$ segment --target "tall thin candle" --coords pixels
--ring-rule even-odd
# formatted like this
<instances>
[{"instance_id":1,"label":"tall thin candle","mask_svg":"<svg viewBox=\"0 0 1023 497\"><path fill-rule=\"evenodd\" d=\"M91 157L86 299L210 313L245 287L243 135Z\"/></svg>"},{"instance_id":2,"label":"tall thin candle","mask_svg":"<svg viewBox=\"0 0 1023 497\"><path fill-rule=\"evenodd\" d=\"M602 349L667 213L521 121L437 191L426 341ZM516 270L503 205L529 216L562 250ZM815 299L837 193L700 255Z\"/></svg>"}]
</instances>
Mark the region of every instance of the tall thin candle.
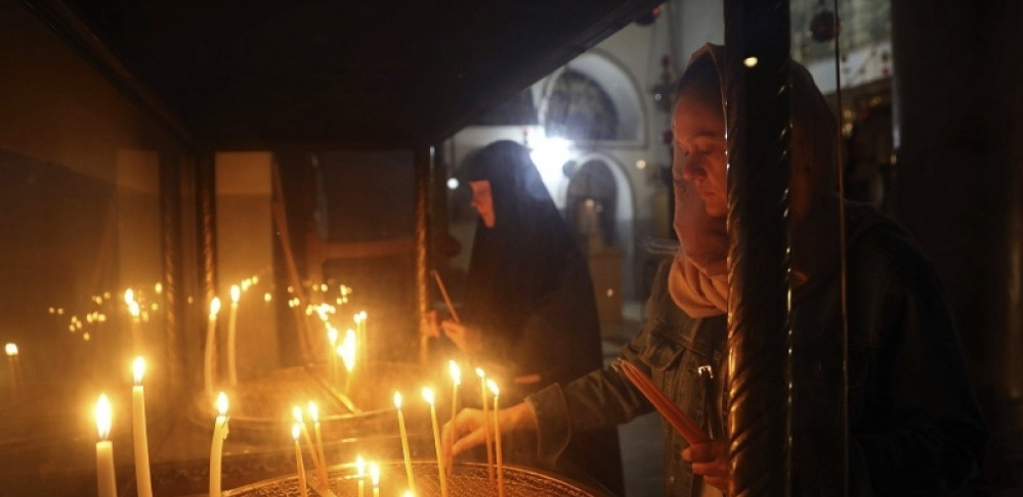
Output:
<instances>
[{"instance_id":1,"label":"tall thin candle","mask_svg":"<svg viewBox=\"0 0 1023 497\"><path fill-rule=\"evenodd\" d=\"M236 359L236 336L237 316L241 290L238 285L232 285L230 289L231 301L227 337L227 361L229 381L231 385L236 385L238 381Z\"/></svg>"},{"instance_id":2,"label":"tall thin candle","mask_svg":"<svg viewBox=\"0 0 1023 497\"><path fill-rule=\"evenodd\" d=\"M205 390L208 397L212 397L213 393L214 369L214 353L216 349L216 334L217 316L221 306L219 298L215 297L211 300L209 313L205 347L204 352L204 380Z\"/></svg>"},{"instance_id":3,"label":"tall thin candle","mask_svg":"<svg viewBox=\"0 0 1023 497\"><path fill-rule=\"evenodd\" d=\"M17 400L20 396L20 376L21 378L19 360L18 361L19 352L18 346L14 343L7 343L5 346L5 352L8 358L10 377L10 389L12 399Z\"/></svg>"},{"instance_id":4,"label":"tall thin candle","mask_svg":"<svg viewBox=\"0 0 1023 497\"><path fill-rule=\"evenodd\" d=\"M124 294L124 300L130 315L130 333L132 344L132 350L137 353L141 352L142 338L141 339L140 305L134 298L134 291L129 287Z\"/></svg>"},{"instance_id":5,"label":"tall thin candle","mask_svg":"<svg viewBox=\"0 0 1023 497\"><path fill-rule=\"evenodd\" d=\"M327 471L321 432L321 427L318 414L318 409L315 403L311 401L308 404L308 409L314 425L314 431L316 440L316 444L315 448L320 464L317 469L318 476L322 485L328 485Z\"/></svg>"},{"instance_id":6,"label":"tall thin candle","mask_svg":"<svg viewBox=\"0 0 1023 497\"><path fill-rule=\"evenodd\" d=\"M497 464L497 469L498 491L499 497L504 497L505 493L503 458L501 441L502 437L499 420L500 415L499 400L499 389L497 384L492 380L487 380L487 384L493 395L494 399L493 408L493 412L495 439L495 448Z\"/></svg>"},{"instance_id":7,"label":"tall thin candle","mask_svg":"<svg viewBox=\"0 0 1023 497\"><path fill-rule=\"evenodd\" d=\"M395 392L394 397L394 404L396 408L399 426L400 435L402 446L404 463L406 472L408 488L415 492L415 486L411 461L409 443L402 408L402 396L400 392Z\"/></svg>"},{"instance_id":8,"label":"tall thin candle","mask_svg":"<svg viewBox=\"0 0 1023 497\"><path fill-rule=\"evenodd\" d=\"M456 362L452 360L449 360L449 371L452 378L451 407L451 426L454 427L455 419L457 413L458 403L458 392L461 381L461 372L460 368ZM452 445L454 442L454 431L453 429L449 431L450 434L449 441ZM452 471L452 467L449 463L446 468L449 475Z\"/></svg>"},{"instance_id":9,"label":"tall thin candle","mask_svg":"<svg viewBox=\"0 0 1023 497\"><path fill-rule=\"evenodd\" d=\"M111 428L112 409L106 394L100 394L95 409L95 415L99 439L96 446L97 481L98 497L116 497L116 483L112 442L108 439Z\"/></svg>"},{"instance_id":10,"label":"tall thin candle","mask_svg":"<svg viewBox=\"0 0 1023 497\"><path fill-rule=\"evenodd\" d=\"M219 414L216 419L211 446L210 467L209 497L220 497L221 493L221 476L223 445L229 431L227 414L228 404L228 400L225 392L219 392L217 399L217 407Z\"/></svg>"},{"instance_id":11,"label":"tall thin candle","mask_svg":"<svg viewBox=\"0 0 1023 497\"><path fill-rule=\"evenodd\" d=\"M364 480L365 476L365 461L361 455L357 455L356 461L357 479L358 493L358 497L364 497L364 490L365 484Z\"/></svg>"},{"instance_id":12,"label":"tall thin candle","mask_svg":"<svg viewBox=\"0 0 1023 497\"><path fill-rule=\"evenodd\" d=\"M373 497L380 497L380 491L379 487L380 479L380 467L376 462L372 462L369 468L370 472L370 476L373 488Z\"/></svg>"},{"instance_id":13,"label":"tall thin candle","mask_svg":"<svg viewBox=\"0 0 1023 497\"><path fill-rule=\"evenodd\" d=\"M292 411L294 417L299 424L302 432L303 437L306 441L306 443L309 447L311 460L313 460L314 466L318 472L321 465L317 452L310 436L306 425L303 418L302 409L298 406L294 406Z\"/></svg>"},{"instance_id":14,"label":"tall thin candle","mask_svg":"<svg viewBox=\"0 0 1023 497\"><path fill-rule=\"evenodd\" d=\"M298 483L301 497L308 497L304 465L299 440L300 433L301 431L299 423L294 423L292 426L292 435L294 442Z\"/></svg>"},{"instance_id":15,"label":"tall thin candle","mask_svg":"<svg viewBox=\"0 0 1023 497\"><path fill-rule=\"evenodd\" d=\"M488 474L489 480L493 481L495 477L494 467L493 448L491 425L487 395L488 388L485 372L480 368L476 368L476 373L480 379L481 402L484 415L484 429L486 445Z\"/></svg>"},{"instance_id":16,"label":"tall thin candle","mask_svg":"<svg viewBox=\"0 0 1023 497\"><path fill-rule=\"evenodd\" d=\"M422 388L422 395L425 401L429 404L430 408L431 417L434 441L438 467L439 478L442 497L448 497L446 474L440 435L435 406L435 398L433 390L429 388Z\"/></svg>"},{"instance_id":17,"label":"tall thin candle","mask_svg":"<svg viewBox=\"0 0 1023 497\"><path fill-rule=\"evenodd\" d=\"M133 435L135 472L138 497L153 497L152 489L149 458L144 390L142 382L146 364L142 356L137 356L133 363L133 377L134 381L132 410L133 416Z\"/></svg>"},{"instance_id":18,"label":"tall thin candle","mask_svg":"<svg viewBox=\"0 0 1023 497\"><path fill-rule=\"evenodd\" d=\"M329 323L326 323L328 341L329 345L327 356L328 356L328 376L329 380L332 384L338 381L338 357L335 352L338 346L339 333L337 329Z\"/></svg>"}]
</instances>

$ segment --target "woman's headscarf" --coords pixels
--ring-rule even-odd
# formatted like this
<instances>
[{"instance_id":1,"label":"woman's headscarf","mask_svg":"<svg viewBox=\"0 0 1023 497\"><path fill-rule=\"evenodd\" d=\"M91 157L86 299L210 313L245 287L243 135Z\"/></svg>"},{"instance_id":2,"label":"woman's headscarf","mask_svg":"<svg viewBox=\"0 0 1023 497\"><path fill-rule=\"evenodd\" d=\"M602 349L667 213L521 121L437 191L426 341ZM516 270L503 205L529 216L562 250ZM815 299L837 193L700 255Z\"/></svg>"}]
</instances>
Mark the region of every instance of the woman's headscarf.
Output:
<instances>
[{"instance_id":1,"label":"woman's headscarf","mask_svg":"<svg viewBox=\"0 0 1023 497\"><path fill-rule=\"evenodd\" d=\"M792 136L790 144L792 161L792 261L795 284L802 284L824 270L838 255L838 218L837 199L832 193L836 172L835 159L836 130L834 116L808 71L796 62L789 61ZM725 217L707 216L703 200L693 186L676 190L677 208L673 224L680 241L680 250L669 278L669 291L676 303L692 317L704 317L725 313L727 308L727 258L728 241ZM687 78L717 78L722 115L725 116L724 84L728 77L724 64L724 46L708 44L694 53L681 80L680 91L686 91ZM690 73L705 68L708 60L716 71L700 74Z\"/></svg>"}]
</instances>

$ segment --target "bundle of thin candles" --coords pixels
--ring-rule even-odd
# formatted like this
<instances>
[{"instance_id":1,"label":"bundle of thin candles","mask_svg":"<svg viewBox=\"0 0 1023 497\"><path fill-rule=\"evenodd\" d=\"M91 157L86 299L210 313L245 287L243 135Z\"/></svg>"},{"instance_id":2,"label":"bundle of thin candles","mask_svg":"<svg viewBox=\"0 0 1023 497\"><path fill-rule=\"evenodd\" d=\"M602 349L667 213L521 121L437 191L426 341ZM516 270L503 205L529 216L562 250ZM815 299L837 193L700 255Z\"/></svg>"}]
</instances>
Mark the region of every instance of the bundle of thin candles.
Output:
<instances>
[{"instance_id":1,"label":"bundle of thin candles","mask_svg":"<svg viewBox=\"0 0 1023 497\"><path fill-rule=\"evenodd\" d=\"M617 360L612 366L621 370L624 374L654 406L659 412L686 440L691 445L710 442L710 439L695 422L676 405L638 368L626 360Z\"/></svg>"}]
</instances>

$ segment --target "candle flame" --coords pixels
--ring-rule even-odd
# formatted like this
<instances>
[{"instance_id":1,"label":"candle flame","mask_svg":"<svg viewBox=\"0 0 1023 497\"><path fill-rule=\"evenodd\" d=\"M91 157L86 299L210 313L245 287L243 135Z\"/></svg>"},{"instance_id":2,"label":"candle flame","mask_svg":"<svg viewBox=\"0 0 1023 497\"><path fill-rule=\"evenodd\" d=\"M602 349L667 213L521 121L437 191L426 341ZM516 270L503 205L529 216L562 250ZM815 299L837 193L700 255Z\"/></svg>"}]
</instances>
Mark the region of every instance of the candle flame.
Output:
<instances>
[{"instance_id":1,"label":"candle flame","mask_svg":"<svg viewBox=\"0 0 1023 497\"><path fill-rule=\"evenodd\" d=\"M233 304L237 304L240 298L241 290L238 285L231 285L230 290L231 300Z\"/></svg>"},{"instance_id":2,"label":"candle flame","mask_svg":"<svg viewBox=\"0 0 1023 497\"><path fill-rule=\"evenodd\" d=\"M300 431L300 426L297 422L292 425L291 431L293 440L297 443L299 441Z\"/></svg>"},{"instance_id":3,"label":"candle flame","mask_svg":"<svg viewBox=\"0 0 1023 497\"><path fill-rule=\"evenodd\" d=\"M141 356L136 356L133 362L132 369L133 373L134 385L141 385L146 365L144 358Z\"/></svg>"},{"instance_id":4,"label":"candle flame","mask_svg":"<svg viewBox=\"0 0 1023 497\"><path fill-rule=\"evenodd\" d=\"M106 440L110 434L111 426L112 408L108 398L105 394L101 394L98 399L95 409L95 415L98 431L98 435L101 440Z\"/></svg>"},{"instance_id":5,"label":"candle flame","mask_svg":"<svg viewBox=\"0 0 1023 497\"><path fill-rule=\"evenodd\" d=\"M354 369L356 362L356 355L357 347L355 330L348 329L341 346L337 349L342 358L346 370L350 373Z\"/></svg>"},{"instance_id":6,"label":"candle flame","mask_svg":"<svg viewBox=\"0 0 1023 497\"><path fill-rule=\"evenodd\" d=\"M308 401L308 409L311 418L314 423L318 423L318 409L316 405L313 401Z\"/></svg>"},{"instance_id":7,"label":"candle flame","mask_svg":"<svg viewBox=\"0 0 1023 497\"><path fill-rule=\"evenodd\" d=\"M265 292L264 295L264 301L267 302L271 302L272 298L272 296L270 292Z\"/></svg>"},{"instance_id":8,"label":"candle flame","mask_svg":"<svg viewBox=\"0 0 1023 497\"><path fill-rule=\"evenodd\" d=\"M303 413L301 407L297 406L293 406L292 413L294 418L295 418L298 423L303 423Z\"/></svg>"},{"instance_id":9,"label":"candle flame","mask_svg":"<svg viewBox=\"0 0 1023 497\"><path fill-rule=\"evenodd\" d=\"M126 304L130 306L133 301L134 303L134 293L132 289L128 288L125 292L123 297Z\"/></svg>"},{"instance_id":10,"label":"candle flame","mask_svg":"<svg viewBox=\"0 0 1023 497\"><path fill-rule=\"evenodd\" d=\"M332 326L328 324L327 334L329 342L332 347L336 346L339 334L338 330Z\"/></svg>"},{"instance_id":11,"label":"candle flame","mask_svg":"<svg viewBox=\"0 0 1023 497\"><path fill-rule=\"evenodd\" d=\"M8 357L17 356L19 352L18 347L15 343L10 342L5 345L5 352Z\"/></svg>"},{"instance_id":12,"label":"candle flame","mask_svg":"<svg viewBox=\"0 0 1023 497\"><path fill-rule=\"evenodd\" d=\"M461 381L461 372L460 368L456 362L452 360L449 360L449 371L452 377L454 385L456 386L460 385Z\"/></svg>"},{"instance_id":13,"label":"candle flame","mask_svg":"<svg viewBox=\"0 0 1023 497\"><path fill-rule=\"evenodd\" d=\"M498 385L491 379L487 379L486 383L488 388L496 398L497 397L499 396L499 390L500 392Z\"/></svg>"},{"instance_id":14,"label":"candle flame","mask_svg":"<svg viewBox=\"0 0 1023 497\"><path fill-rule=\"evenodd\" d=\"M162 293L163 287L161 282L157 282L154 286L154 290L156 294L160 294Z\"/></svg>"},{"instance_id":15,"label":"candle flame","mask_svg":"<svg viewBox=\"0 0 1023 497\"><path fill-rule=\"evenodd\" d=\"M216 403L217 408L220 416L225 416L228 409L228 399L225 392L221 391L218 395Z\"/></svg>"},{"instance_id":16,"label":"candle flame","mask_svg":"<svg viewBox=\"0 0 1023 497\"><path fill-rule=\"evenodd\" d=\"M475 370L476 375L482 379L486 377L484 370L481 368L477 367Z\"/></svg>"},{"instance_id":17,"label":"candle flame","mask_svg":"<svg viewBox=\"0 0 1023 497\"><path fill-rule=\"evenodd\" d=\"M371 462L369 469L372 483L374 487L379 486L380 476L380 470L379 465L375 462Z\"/></svg>"},{"instance_id":18,"label":"candle flame","mask_svg":"<svg viewBox=\"0 0 1023 497\"><path fill-rule=\"evenodd\" d=\"M403 495L403 497L414 497L414 495L411 490L406 490Z\"/></svg>"},{"instance_id":19,"label":"candle flame","mask_svg":"<svg viewBox=\"0 0 1023 497\"><path fill-rule=\"evenodd\" d=\"M140 307L137 301L128 302L128 308L129 312L133 318L138 318L140 314Z\"/></svg>"},{"instance_id":20,"label":"candle flame","mask_svg":"<svg viewBox=\"0 0 1023 497\"><path fill-rule=\"evenodd\" d=\"M210 307L210 311L209 315L210 319L215 319L220 310L221 304L219 297L215 297L211 300Z\"/></svg>"},{"instance_id":21,"label":"candle flame","mask_svg":"<svg viewBox=\"0 0 1023 497\"><path fill-rule=\"evenodd\" d=\"M393 398L395 407L400 410L402 406L402 397L401 393L396 391Z\"/></svg>"},{"instance_id":22,"label":"candle flame","mask_svg":"<svg viewBox=\"0 0 1023 497\"><path fill-rule=\"evenodd\" d=\"M361 455L357 455L356 462L357 476L361 478L365 473L365 461Z\"/></svg>"},{"instance_id":23,"label":"candle flame","mask_svg":"<svg viewBox=\"0 0 1023 497\"><path fill-rule=\"evenodd\" d=\"M422 390L422 395L425 401L432 406L434 405L435 398L433 390L425 386Z\"/></svg>"}]
</instances>

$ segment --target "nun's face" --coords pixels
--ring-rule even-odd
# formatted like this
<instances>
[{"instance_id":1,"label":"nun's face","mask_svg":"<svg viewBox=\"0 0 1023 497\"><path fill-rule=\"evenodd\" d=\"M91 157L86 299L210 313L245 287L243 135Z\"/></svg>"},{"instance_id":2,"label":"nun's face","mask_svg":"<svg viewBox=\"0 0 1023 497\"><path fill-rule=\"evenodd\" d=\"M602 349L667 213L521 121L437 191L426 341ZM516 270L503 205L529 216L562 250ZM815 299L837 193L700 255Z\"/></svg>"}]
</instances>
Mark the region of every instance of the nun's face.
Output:
<instances>
[{"instance_id":1,"label":"nun's face","mask_svg":"<svg viewBox=\"0 0 1023 497\"><path fill-rule=\"evenodd\" d=\"M470 183L473 193L471 204L478 212L484 224L488 228L493 228L495 223L495 217L490 182L486 180L480 181L471 181Z\"/></svg>"},{"instance_id":2,"label":"nun's face","mask_svg":"<svg viewBox=\"0 0 1023 497\"><path fill-rule=\"evenodd\" d=\"M675 143L675 155L673 167L673 177L677 188L684 186L684 182L690 183L696 190L705 204L706 213L712 217L724 216L727 211L727 199L726 176L727 169L726 146L723 112L719 102L708 103L700 99L693 93L683 92L674 114L673 128Z\"/></svg>"}]
</instances>

